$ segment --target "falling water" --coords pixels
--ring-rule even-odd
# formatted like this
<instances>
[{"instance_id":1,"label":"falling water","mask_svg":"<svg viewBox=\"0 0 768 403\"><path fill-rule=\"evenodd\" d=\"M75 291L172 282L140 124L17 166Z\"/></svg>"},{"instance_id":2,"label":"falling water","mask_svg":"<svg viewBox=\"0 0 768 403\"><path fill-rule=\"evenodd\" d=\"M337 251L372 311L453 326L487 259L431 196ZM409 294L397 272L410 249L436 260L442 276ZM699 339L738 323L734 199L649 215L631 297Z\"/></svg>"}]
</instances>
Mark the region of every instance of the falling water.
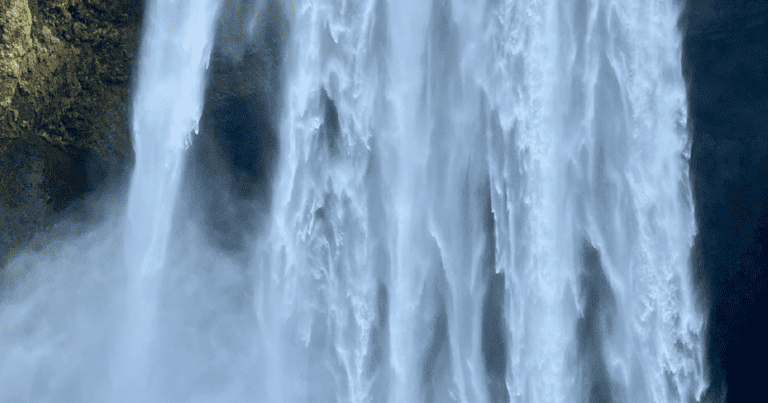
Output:
<instances>
[{"instance_id":1,"label":"falling water","mask_svg":"<svg viewBox=\"0 0 768 403\"><path fill-rule=\"evenodd\" d=\"M295 18L282 140L283 148L271 229L262 246L264 257L256 294L256 310L268 330L263 337L273 384L268 401L378 401L685 402L700 398L706 386L702 352L703 318L694 305L688 259L695 231L688 177L685 92L680 70L680 36L677 31L678 5L668 1L490 1L485 4L445 0L426 2L372 0L360 2L294 2ZM285 388L299 377L304 388Z\"/></svg>"},{"instance_id":2,"label":"falling water","mask_svg":"<svg viewBox=\"0 0 768 403\"><path fill-rule=\"evenodd\" d=\"M192 132L198 133L197 122L202 112L204 73L208 63L218 0L149 0L136 95L134 99L133 123L136 166L132 178L127 208L124 254L127 271L127 306L117 339L118 350L112 364L113 394L112 399L116 401L147 401L149 346L153 337L158 299L158 286L166 258L166 252L182 164L182 154Z\"/></svg>"},{"instance_id":3,"label":"falling water","mask_svg":"<svg viewBox=\"0 0 768 403\"><path fill-rule=\"evenodd\" d=\"M676 25L681 6L672 0L489 0L482 2L431 0L293 1L277 6L290 22L280 75L283 81L279 111L279 157L272 181L270 212L237 258L205 241L194 224L173 230L184 149L202 111L203 78L218 0L150 1L134 110L136 161L122 237L101 230L50 248L49 256L18 256L7 269L36 267L36 282L22 282L1 308L5 322L18 312L32 317L2 329L8 341L0 350L0 389L21 401L500 402L700 402L708 383L704 353L704 320L691 285L689 257L695 231L688 167L689 153L685 91L680 69L681 39ZM224 1L222 7L254 3L254 28L271 17L277 2ZM254 36L228 33L230 41Z\"/></svg>"}]
</instances>

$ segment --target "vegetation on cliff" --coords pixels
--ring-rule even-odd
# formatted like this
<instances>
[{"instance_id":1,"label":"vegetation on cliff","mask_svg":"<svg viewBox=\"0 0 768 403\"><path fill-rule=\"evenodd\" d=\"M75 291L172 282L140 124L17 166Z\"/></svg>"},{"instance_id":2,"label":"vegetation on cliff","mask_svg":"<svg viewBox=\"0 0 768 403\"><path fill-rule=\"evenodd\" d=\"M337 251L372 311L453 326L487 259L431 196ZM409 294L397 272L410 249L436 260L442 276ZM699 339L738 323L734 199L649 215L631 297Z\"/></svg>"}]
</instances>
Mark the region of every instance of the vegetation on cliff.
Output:
<instances>
[{"instance_id":1,"label":"vegetation on cliff","mask_svg":"<svg viewBox=\"0 0 768 403\"><path fill-rule=\"evenodd\" d=\"M133 156L130 138L130 109L132 82L140 41L144 2L135 0L0 0L0 228L0 264L8 251L28 238L34 232L53 222L57 214L72 202L112 177L126 174L132 165Z\"/></svg>"}]
</instances>

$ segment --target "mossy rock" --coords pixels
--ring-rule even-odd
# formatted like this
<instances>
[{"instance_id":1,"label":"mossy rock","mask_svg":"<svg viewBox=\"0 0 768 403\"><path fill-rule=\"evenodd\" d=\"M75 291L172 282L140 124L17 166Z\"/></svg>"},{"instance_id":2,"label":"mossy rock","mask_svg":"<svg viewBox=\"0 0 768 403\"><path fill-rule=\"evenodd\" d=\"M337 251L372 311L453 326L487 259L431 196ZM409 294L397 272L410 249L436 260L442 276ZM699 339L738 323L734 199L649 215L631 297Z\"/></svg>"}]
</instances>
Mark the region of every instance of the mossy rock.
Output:
<instances>
[{"instance_id":1,"label":"mossy rock","mask_svg":"<svg viewBox=\"0 0 768 403\"><path fill-rule=\"evenodd\" d=\"M38 231L53 223L66 207L112 177L126 177L133 164L130 121L132 81L140 43L144 2L140 0L0 0L0 212L0 266L4 255Z\"/></svg>"}]
</instances>

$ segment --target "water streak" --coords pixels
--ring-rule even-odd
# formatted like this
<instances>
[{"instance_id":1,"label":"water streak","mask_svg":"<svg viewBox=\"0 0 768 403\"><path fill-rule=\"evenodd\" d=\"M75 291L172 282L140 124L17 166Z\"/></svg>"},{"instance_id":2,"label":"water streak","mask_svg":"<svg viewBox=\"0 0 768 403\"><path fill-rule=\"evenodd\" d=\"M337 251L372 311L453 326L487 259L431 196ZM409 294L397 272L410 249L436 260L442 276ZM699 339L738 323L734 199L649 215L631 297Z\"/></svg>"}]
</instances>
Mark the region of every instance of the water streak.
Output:
<instances>
[{"instance_id":1,"label":"water streak","mask_svg":"<svg viewBox=\"0 0 768 403\"><path fill-rule=\"evenodd\" d=\"M700 402L708 383L704 353L704 315L694 303L689 257L695 232L688 166L689 151L677 2L662 0L495 0L225 1L228 12L218 55L232 63L232 71L248 71L247 61L259 60L259 85L246 86L255 102L220 102L225 105L267 105L281 114L240 124L237 117L227 117L228 126L257 133L226 133L229 148L239 138L252 142L240 156L259 154L258 144L280 144L273 177L247 188L234 206L231 195L202 195L204 184L181 196L215 198L209 205L235 209L225 217L260 217L236 231L206 228L197 211L176 211L185 144L201 113L205 71L218 0L150 0L134 112L136 163L122 235L95 233L46 249L55 257L21 256L11 262L9 274L34 266L37 278L21 280L1 312L8 325L2 335L15 344L0 347L0 389L21 401L68 401L453 402ZM272 196L269 214L238 214L257 190ZM275 123L280 141L249 138L269 132L255 127ZM241 185L256 174L232 180ZM291 33L282 32L283 14ZM214 167L216 154L204 160Z\"/></svg>"},{"instance_id":2,"label":"water streak","mask_svg":"<svg viewBox=\"0 0 768 403\"><path fill-rule=\"evenodd\" d=\"M310 364L298 374L281 353L274 356L274 381L279 386L299 376L308 389L294 396L276 392L272 401L336 396L345 401L617 401L658 402L699 400L707 384L702 348L703 316L694 305L688 259L695 231L688 174L685 93L680 68L680 35L676 28L679 6L666 1L490 1L485 3L439 0L428 3L389 1L295 3L294 60L288 82L282 158L272 229L264 247L270 277L258 286L271 298L256 300L278 349Z\"/></svg>"},{"instance_id":3,"label":"water streak","mask_svg":"<svg viewBox=\"0 0 768 403\"><path fill-rule=\"evenodd\" d=\"M117 350L112 369L114 401L146 401L150 347L154 333L158 296L158 286L166 259L166 254L184 150L192 132L197 132L197 123L202 111L205 69L208 63L218 0L181 1L177 0L156 0L148 2L136 93L133 110L133 138L136 160L127 206L125 244L125 263L127 271L127 305L124 322L117 338Z\"/></svg>"}]
</instances>

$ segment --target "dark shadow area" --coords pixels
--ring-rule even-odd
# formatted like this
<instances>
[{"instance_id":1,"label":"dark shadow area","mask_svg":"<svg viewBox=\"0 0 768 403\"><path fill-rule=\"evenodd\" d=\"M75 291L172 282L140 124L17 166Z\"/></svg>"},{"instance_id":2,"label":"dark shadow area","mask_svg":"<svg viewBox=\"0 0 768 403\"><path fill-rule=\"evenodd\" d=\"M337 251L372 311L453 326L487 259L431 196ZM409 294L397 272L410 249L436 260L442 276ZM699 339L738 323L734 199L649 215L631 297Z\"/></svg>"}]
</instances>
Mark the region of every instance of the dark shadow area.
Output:
<instances>
[{"instance_id":1,"label":"dark shadow area","mask_svg":"<svg viewBox=\"0 0 768 403\"><path fill-rule=\"evenodd\" d=\"M438 294L437 309L436 315L426 324L427 330L425 334L431 336L423 362L421 383L423 388L422 392L424 397L424 402L439 402L448 401L448 392L443 386L447 386L444 378L450 373L450 341L448 329L448 320L444 297Z\"/></svg>"},{"instance_id":2,"label":"dark shadow area","mask_svg":"<svg viewBox=\"0 0 768 403\"><path fill-rule=\"evenodd\" d=\"M488 378L488 386L491 403L509 403L510 397L506 386L507 350L506 323L504 312L505 278L503 273L495 273L496 260L495 251L496 240L495 235L495 221L491 205L491 197L487 194L483 214L483 227L485 234L485 249L483 259L484 272L486 279L486 294L483 302L482 317L481 350L486 373ZM490 190L490 181L487 179L485 189Z\"/></svg>"},{"instance_id":3,"label":"dark shadow area","mask_svg":"<svg viewBox=\"0 0 768 403\"><path fill-rule=\"evenodd\" d=\"M125 162L116 163L105 159L89 151L69 146L54 146L38 137L10 144L11 151L0 156L0 185L4 189L0 199L0 269L14 255L24 249L37 250L56 237L80 234L93 226L101 224L112 215L122 213L126 200L126 186L129 181L131 165Z\"/></svg>"},{"instance_id":4,"label":"dark shadow area","mask_svg":"<svg viewBox=\"0 0 768 403\"><path fill-rule=\"evenodd\" d=\"M424 329L419 332L424 336L424 340L414 340L414 342L424 345L421 372L421 387L422 401L427 403L452 401L450 389L453 383L450 377L452 365L450 350L450 335L449 331L447 298L445 294L449 289L439 247L435 241L431 246L424 245L431 251L431 267L424 267L430 274L427 280L419 303Z\"/></svg>"},{"instance_id":5,"label":"dark shadow area","mask_svg":"<svg viewBox=\"0 0 768 403\"><path fill-rule=\"evenodd\" d=\"M581 250L581 261L582 271L580 277L580 293L583 300L584 311L578 321L576 330L579 361L579 373L578 378L581 384L582 401L592 403L610 403L618 400L610 379L605 363L602 339L612 333L616 312L616 301L609 283L604 273L599 252L589 241L583 239Z\"/></svg>"},{"instance_id":6,"label":"dark shadow area","mask_svg":"<svg viewBox=\"0 0 768 403\"><path fill-rule=\"evenodd\" d=\"M224 5L207 74L208 83L199 134L192 137L192 145L188 151L181 195L182 215L194 218L200 223L212 243L228 251L242 251L248 234L253 234L265 225L271 206L272 184L279 152L278 126L281 109L283 78L283 52L288 33L288 23L279 2L271 1L256 10L256 2L249 0L230 0Z\"/></svg>"},{"instance_id":7,"label":"dark shadow area","mask_svg":"<svg viewBox=\"0 0 768 403\"><path fill-rule=\"evenodd\" d=\"M389 336L389 290L383 282L379 282L377 287L376 298L376 319L371 329L370 342L370 356L366 370L372 375L373 383L371 386L371 397L373 402L382 403L389 401L389 378L388 374L389 366L390 347Z\"/></svg>"},{"instance_id":8,"label":"dark shadow area","mask_svg":"<svg viewBox=\"0 0 768 403\"><path fill-rule=\"evenodd\" d=\"M689 0L680 22L685 36L682 62L689 100L689 122L692 133L691 172L698 230L693 255L693 268L702 303L708 310L707 358L710 366L711 382L705 401L752 401L764 395L762 384L767 372L762 365L768 358L768 328L765 324L765 310L768 306L768 294L766 288L768 261L768 126L768 2L737 0Z\"/></svg>"},{"instance_id":9,"label":"dark shadow area","mask_svg":"<svg viewBox=\"0 0 768 403\"><path fill-rule=\"evenodd\" d=\"M333 100L329 98L328 94L325 88L321 88L320 102L324 112L324 119L319 129L319 138L322 145L327 151L331 158L336 158L339 156L342 139L338 110Z\"/></svg>"}]
</instances>

